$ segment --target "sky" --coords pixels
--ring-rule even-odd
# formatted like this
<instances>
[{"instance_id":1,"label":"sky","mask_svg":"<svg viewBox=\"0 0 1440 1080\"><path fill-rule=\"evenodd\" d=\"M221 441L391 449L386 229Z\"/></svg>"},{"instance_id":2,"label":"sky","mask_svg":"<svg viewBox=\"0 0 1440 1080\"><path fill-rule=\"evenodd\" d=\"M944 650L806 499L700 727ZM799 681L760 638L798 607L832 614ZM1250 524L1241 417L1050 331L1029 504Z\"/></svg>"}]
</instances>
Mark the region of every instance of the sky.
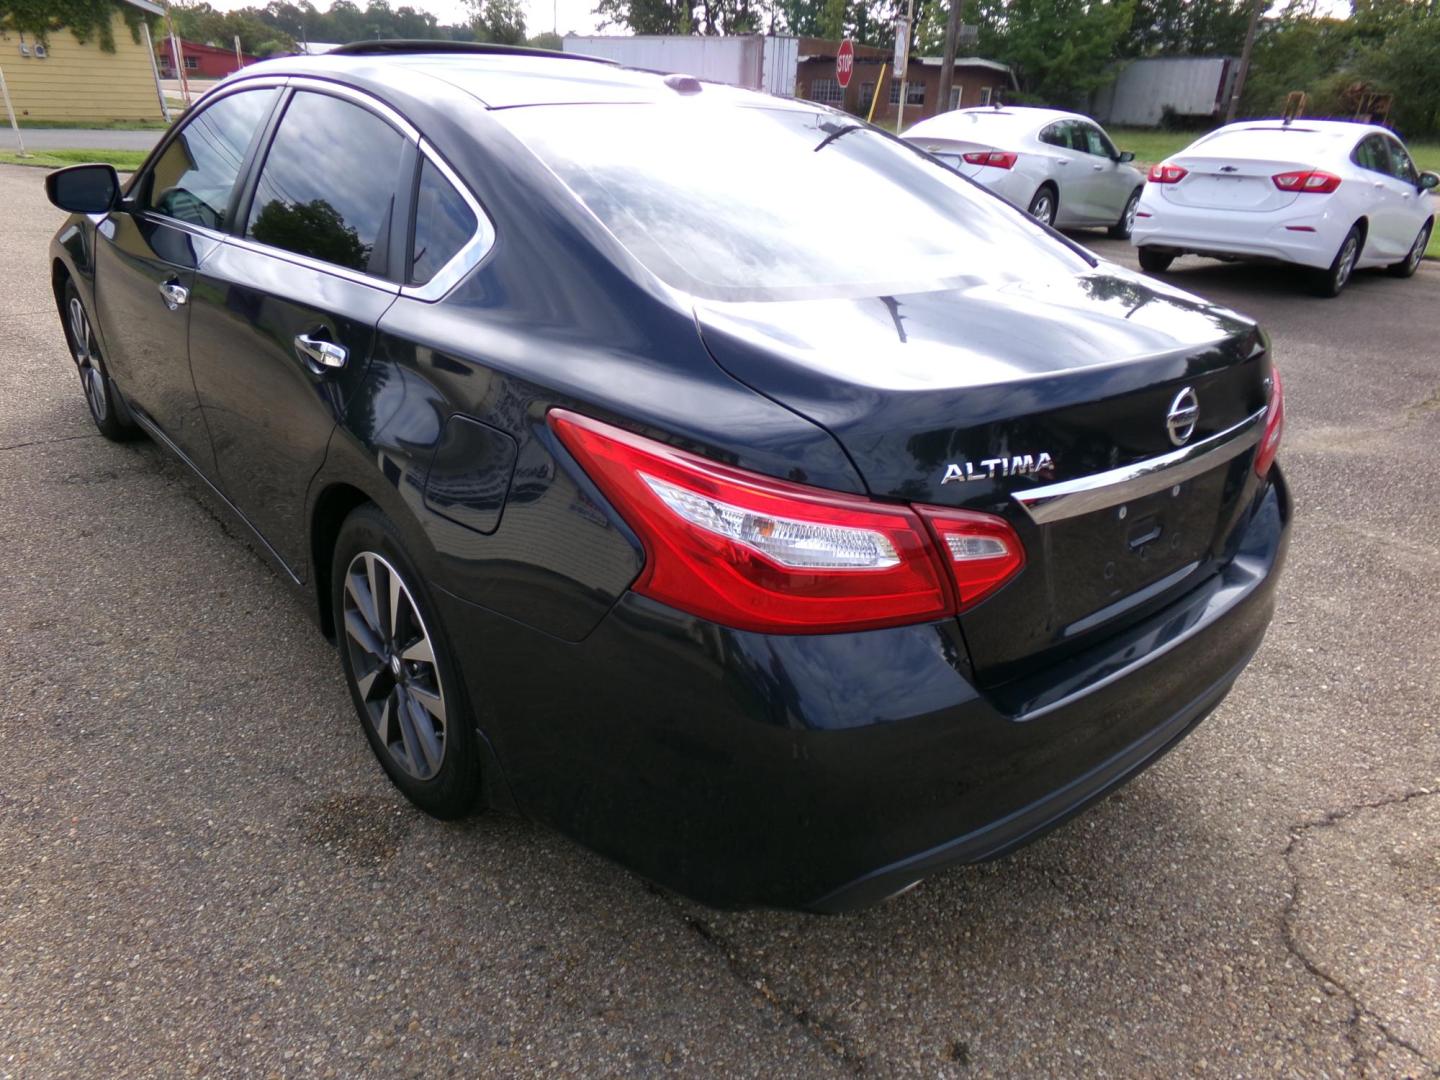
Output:
<instances>
[{"instance_id":1,"label":"sky","mask_svg":"<svg viewBox=\"0 0 1440 1080\"><path fill-rule=\"evenodd\" d=\"M594 16L591 11L596 5L595 0L523 0L526 14L527 32L532 35L555 28L563 35L568 31L584 34L596 32ZM408 6L434 14L442 24L453 24L468 21L470 13L468 7L460 0L391 0L391 7ZM208 0L218 10L231 10L252 6L263 6L265 0ZM329 8L329 0L311 0L322 11ZM364 0L359 0L359 6L364 7Z\"/></svg>"}]
</instances>

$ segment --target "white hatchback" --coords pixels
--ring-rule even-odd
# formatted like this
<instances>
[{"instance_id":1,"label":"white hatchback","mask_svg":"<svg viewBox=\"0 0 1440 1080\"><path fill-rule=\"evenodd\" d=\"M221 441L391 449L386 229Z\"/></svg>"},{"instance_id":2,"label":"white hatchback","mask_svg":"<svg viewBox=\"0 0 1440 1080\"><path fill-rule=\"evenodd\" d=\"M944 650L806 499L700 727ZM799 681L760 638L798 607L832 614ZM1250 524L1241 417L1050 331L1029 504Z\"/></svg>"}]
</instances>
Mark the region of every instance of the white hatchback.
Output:
<instances>
[{"instance_id":1,"label":"white hatchback","mask_svg":"<svg viewBox=\"0 0 1440 1080\"><path fill-rule=\"evenodd\" d=\"M1419 172L1402 143L1388 129L1348 121L1252 120L1219 128L1151 169L1132 233L1142 270L1163 273L1178 255L1192 253L1224 259L1272 259L1309 268L1311 290L1324 297L1339 294L1356 268L1384 266L1399 277L1414 274L1429 242L1433 223L1432 189L1440 182L1440 175Z\"/></svg>"},{"instance_id":2,"label":"white hatchback","mask_svg":"<svg viewBox=\"0 0 1440 1080\"><path fill-rule=\"evenodd\" d=\"M903 137L1047 224L1059 227L1104 226L1118 239L1129 236L1144 177L1130 163L1135 155L1119 151L1101 126L1083 115L1046 109L1011 106L968 108L942 113L913 125Z\"/></svg>"}]
</instances>

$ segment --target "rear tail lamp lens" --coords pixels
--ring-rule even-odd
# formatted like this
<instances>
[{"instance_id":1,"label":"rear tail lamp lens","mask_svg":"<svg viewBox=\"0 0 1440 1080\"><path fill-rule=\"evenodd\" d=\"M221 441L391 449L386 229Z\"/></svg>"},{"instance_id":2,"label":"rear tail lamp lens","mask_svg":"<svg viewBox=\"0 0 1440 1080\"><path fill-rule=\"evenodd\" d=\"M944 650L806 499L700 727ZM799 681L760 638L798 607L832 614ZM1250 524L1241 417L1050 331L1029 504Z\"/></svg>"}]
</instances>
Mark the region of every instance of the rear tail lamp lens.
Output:
<instances>
[{"instance_id":1,"label":"rear tail lamp lens","mask_svg":"<svg viewBox=\"0 0 1440 1080\"><path fill-rule=\"evenodd\" d=\"M1170 184L1177 183L1188 174L1188 170L1180 166L1167 163L1153 164L1148 173L1148 182L1158 184Z\"/></svg>"},{"instance_id":2,"label":"rear tail lamp lens","mask_svg":"<svg viewBox=\"0 0 1440 1080\"><path fill-rule=\"evenodd\" d=\"M1276 457L1282 438L1285 418L1282 380L1278 369L1272 367L1270 396L1266 414L1264 430L1255 459L1255 473L1262 478L1267 475Z\"/></svg>"},{"instance_id":3,"label":"rear tail lamp lens","mask_svg":"<svg viewBox=\"0 0 1440 1080\"><path fill-rule=\"evenodd\" d=\"M1023 548L1010 526L1001 518L945 509L898 506L782 481L723 465L559 408L548 415L557 437L643 542L647 561L631 589L675 608L735 628L777 633L811 633L859 630L921 622L953 614L991 594L1024 566Z\"/></svg>"},{"instance_id":4,"label":"rear tail lamp lens","mask_svg":"<svg viewBox=\"0 0 1440 1080\"><path fill-rule=\"evenodd\" d=\"M1305 193L1332 193L1341 185L1341 178L1331 173L1320 170L1301 170L1277 174L1272 177L1272 181L1277 188L1283 191Z\"/></svg>"},{"instance_id":5,"label":"rear tail lamp lens","mask_svg":"<svg viewBox=\"0 0 1440 1080\"><path fill-rule=\"evenodd\" d=\"M964 154L963 157L966 162L972 165L995 167L1010 170L1016 163L1017 155L1012 152L988 151L990 152L973 152Z\"/></svg>"}]
</instances>

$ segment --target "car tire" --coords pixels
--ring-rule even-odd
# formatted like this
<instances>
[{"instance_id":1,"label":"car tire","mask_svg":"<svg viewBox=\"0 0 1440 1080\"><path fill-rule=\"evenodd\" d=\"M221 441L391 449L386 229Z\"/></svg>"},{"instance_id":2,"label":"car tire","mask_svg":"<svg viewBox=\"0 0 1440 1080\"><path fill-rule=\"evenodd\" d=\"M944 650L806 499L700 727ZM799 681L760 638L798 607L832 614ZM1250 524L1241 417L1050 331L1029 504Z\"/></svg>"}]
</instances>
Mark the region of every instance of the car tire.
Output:
<instances>
[{"instance_id":1,"label":"car tire","mask_svg":"<svg viewBox=\"0 0 1440 1080\"><path fill-rule=\"evenodd\" d=\"M1028 209L1030 216L1053 228L1058 208L1058 194L1052 184L1046 183L1041 186L1032 197Z\"/></svg>"},{"instance_id":2,"label":"car tire","mask_svg":"<svg viewBox=\"0 0 1440 1080\"><path fill-rule=\"evenodd\" d=\"M1134 221L1141 195L1141 189L1137 188L1130 196L1122 212L1120 219L1108 229L1108 236L1114 239L1128 240L1133 232Z\"/></svg>"},{"instance_id":3,"label":"car tire","mask_svg":"<svg viewBox=\"0 0 1440 1080\"><path fill-rule=\"evenodd\" d=\"M372 503L355 508L340 527L331 563L331 605L343 669L356 711L371 747L393 784L417 807L438 819L456 819L474 810L481 794L480 755L467 697L436 608L393 523Z\"/></svg>"},{"instance_id":4,"label":"car tire","mask_svg":"<svg viewBox=\"0 0 1440 1080\"><path fill-rule=\"evenodd\" d=\"M1138 259L1140 267L1144 272L1153 274L1162 273L1168 270L1176 257L1174 253L1150 247L1139 247L1138 252Z\"/></svg>"},{"instance_id":5,"label":"car tire","mask_svg":"<svg viewBox=\"0 0 1440 1080\"><path fill-rule=\"evenodd\" d=\"M1309 291L1318 297L1331 298L1338 296L1350 280L1361 251L1361 230L1357 224L1347 233L1328 269L1310 271L1308 279Z\"/></svg>"},{"instance_id":6,"label":"car tire","mask_svg":"<svg viewBox=\"0 0 1440 1080\"><path fill-rule=\"evenodd\" d=\"M72 360L76 366L89 412L97 430L106 438L118 442L132 440L142 433L121 401L108 375L90 317L72 279L67 277L64 284L62 324Z\"/></svg>"},{"instance_id":7,"label":"car tire","mask_svg":"<svg viewBox=\"0 0 1440 1080\"><path fill-rule=\"evenodd\" d=\"M1432 230L1433 222L1426 222L1420 231L1406 258L1400 262L1387 266L1387 272L1392 276L1400 278L1409 278L1416 273L1428 246Z\"/></svg>"}]
</instances>

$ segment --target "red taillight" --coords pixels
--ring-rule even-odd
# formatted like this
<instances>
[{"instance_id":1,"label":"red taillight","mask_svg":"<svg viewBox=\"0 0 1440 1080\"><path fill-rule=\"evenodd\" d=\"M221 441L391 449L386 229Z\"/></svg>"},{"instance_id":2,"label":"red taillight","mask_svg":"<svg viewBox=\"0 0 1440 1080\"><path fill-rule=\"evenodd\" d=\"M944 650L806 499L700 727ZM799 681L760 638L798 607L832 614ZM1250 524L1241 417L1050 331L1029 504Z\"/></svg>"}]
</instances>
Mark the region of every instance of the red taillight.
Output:
<instances>
[{"instance_id":1,"label":"red taillight","mask_svg":"<svg viewBox=\"0 0 1440 1080\"><path fill-rule=\"evenodd\" d=\"M916 507L938 539L941 558L947 564L957 597L959 611L963 611L989 596L1012 578L1025 564L1023 547L1010 525L1003 518L981 513L932 507Z\"/></svg>"},{"instance_id":2,"label":"red taillight","mask_svg":"<svg viewBox=\"0 0 1440 1080\"><path fill-rule=\"evenodd\" d=\"M1277 174L1272 177L1272 181L1277 188L1283 191L1305 193L1332 193L1341 185L1341 178L1331 173L1320 170L1300 170Z\"/></svg>"},{"instance_id":3,"label":"red taillight","mask_svg":"<svg viewBox=\"0 0 1440 1080\"><path fill-rule=\"evenodd\" d=\"M966 162L973 165L995 167L1008 170L1013 167L1017 159L1017 155L1011 152L989 151L987 152L973 152L962 155Z\"/></svg>"},{"instance_id":4,"label":"red taillight","mask_svg":"<svg viewBox=\"0 0 1440 1080\"><path fill-rule=\"evenodd\" d=\"M920 622L953 614L992 593L1023 566L1023 548L1010 526L999 517L938 508L898 506L781 481L715 462L558 408L547 418L558 437L645 545L646 562L632 589L671 606L730 627L776 633L811 633L874 628Z\"/></svg>"},{"instance_id":5,"label":"red taillight","mask_svg":"<svg viewBox=\"0 0 1440 1080\"><path fill-rule=\"evenodd\" d=\"M1177 183L1188 174L1188 170L1180 166L1167 163L1153 164L1148 173L1148 182L1158 184L1170 184Z\"/></svg>"},{"instance_id":6,"label":"red taillight","mask_svg":"<svg viewBox=\"0 0 1440 1080\"><path fill-rule=\"evenodd\" d=\"M1254 468L1257 475L1264 478L1274 462L1282 439L1284 424L1284 400L1282 382L1278 369L1271 367L1271 389L1266 415L1264 432L1257 451Z\"/></svg>"}]
</instances>

